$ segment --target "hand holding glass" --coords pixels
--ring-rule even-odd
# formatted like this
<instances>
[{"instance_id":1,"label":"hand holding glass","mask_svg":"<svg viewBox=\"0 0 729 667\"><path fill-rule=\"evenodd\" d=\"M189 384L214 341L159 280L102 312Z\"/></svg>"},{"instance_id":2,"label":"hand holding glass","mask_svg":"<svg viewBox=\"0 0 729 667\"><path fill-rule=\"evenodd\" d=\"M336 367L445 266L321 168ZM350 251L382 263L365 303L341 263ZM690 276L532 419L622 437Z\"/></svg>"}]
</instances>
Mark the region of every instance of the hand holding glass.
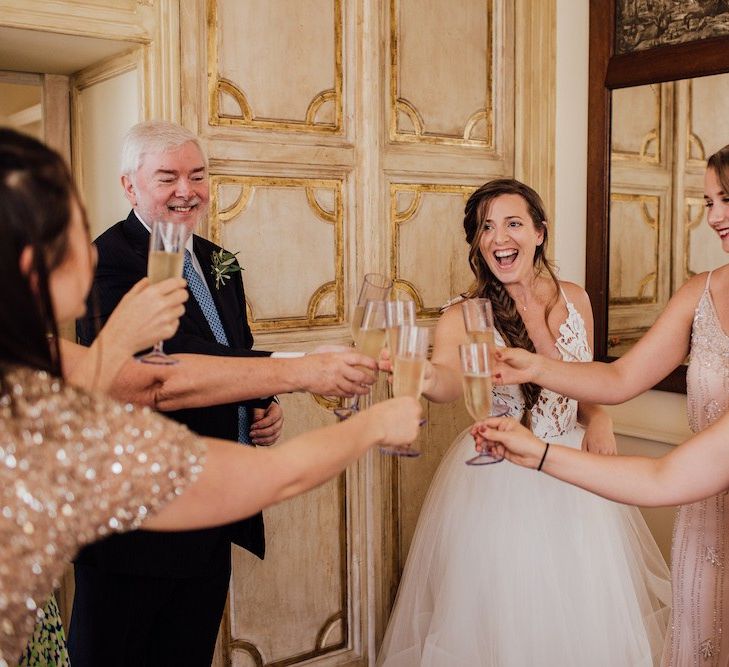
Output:
<instances>
[{"instance_id":1,"label":"hand holding glass","mask_svg":"<svg viewBox=\"0 0 729 667\"><path fill-rule=\"evenodd\" d=\"M392 281L384 275L373 273L368 273L364 277L357 301L352 314L351 321L351 329L353 340L355 347L359 345L358 339L361 325L365 309L367 302L371 300L378 301L382 301L386 299L392 287ZM335 410L335 414L341 419L345 419L359 409L359 396L356 396L349 407Z\"/></svg>"},{"instance_id":2,"label":"hand holding glass","mask_svg":"<svg viewBox=\"0 0 729 667\"><path fill-rule=\"evenodd\" d=\"M359 352L377 361L385 341L385 302L381 300L368 300L364 306L356 340L356 347ZM335 413L340 420L346 419L359 409L359 394L348 408L336 408ZM362 371L370 372L369 368L362 366Z\"/></svg>"},{"instance_id":3,"label":"hand holding glass","mask_svg":"<svg viewBox=\"0 0 729 667\"><path fill-rule=\"evenodd\" d=\"M492 402L492 384L489 346L485 343L467 343L459 346L459 350L463 377L464 402L469 413L475 421L481 421L490 416L504 416L508 411L505 406L501 405L493 409ZM485 465L500 462L504 458L496 458L486 453L482 453L466 461L466 465Z\"/></svg>"},{"instance_id":4,"label":"hand holding glass","mask_svg":"<svg viewBox=\"0 0 729 667\"><path fill-rule=\"evenodd\" d=\"M182 272L185 244L189 235L189 230L185 225L163 221L155 221L152 225L148 258L148 278L151 285L169 278L182 276ZM154 347L152 351L138 358L141 362L153 364L170 365L178 363L175 359L165 354L163 350L163 344L160 340Z\"/></svg>"},{"instance_id":5,"label":"hand holding glass","mask_svg":"<svg viewBox=\"0 0 729 667\"><path fill-rule=\"evenodd\" d=\"M397 345L393 353L393 397L409 396L419 398L422 392L429 340L429 332L427 328L403 324L399 328ZM387 454L411 457L415 457L421 454L415 443L409 445L393 447L381 447L380 452Z\"/></svg>"}]
</instances>

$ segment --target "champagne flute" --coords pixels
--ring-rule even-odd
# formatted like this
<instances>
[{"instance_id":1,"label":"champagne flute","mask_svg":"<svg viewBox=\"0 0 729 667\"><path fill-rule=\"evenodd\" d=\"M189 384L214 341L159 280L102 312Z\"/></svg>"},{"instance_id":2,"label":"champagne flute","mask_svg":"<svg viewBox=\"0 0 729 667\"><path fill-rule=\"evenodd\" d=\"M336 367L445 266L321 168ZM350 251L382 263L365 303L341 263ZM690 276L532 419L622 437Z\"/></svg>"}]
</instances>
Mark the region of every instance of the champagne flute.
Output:
<instances>
[{"instance_id":1,"label":"champagne flute","mask_svg":"<svg viewBox=\"0 0 729 667\"><path fill-rule=\"evenodd\" d=\"M385 302L386 329L387 345L391 364L394 363L394 359L397 348L399 330L402 325L409 325L414 326L416 322L415 317L415 302L409 298L403 299L394 298ZM392 396L392 387L390 383L387 385L388 397Z\"/></svg>"},{"instance_id":2,"label":"champagne flute","mask_svg":"<svg viewBox=\"0 0 729 667\"><path fill-rule=\"evenodd\" d=\"M391 359L394 359L398 343L398 336L399 328L403 325L415 325L415 302L411 299L407 299L401 300L385 300L385 309L387 340L387 345L390 352Z\"/></svg>"},{"instance_id":3,"label":"champagne flute","mask_svg":"<svg viewBox=\"0 0 729 667\"><path fill-rule=\"evenodd\" d=\"M186 225L158 220L153 222L151 230L148 260L148 278L151 284L157 283L169 278L182 275L185 244L189 235L189 230ZM171 365L179 362L163 352L163 341L158 341L152 351L136 359L144 363L163 365Z\"/></svg>"},{"instance_id":4,"label":"champagne flute","mask_svg":"<svg viewBox=\"0 0 729 667\"><path fill-rule=\"evenodd\" d=\"M467 410L475 421L481 421L491 416L504 416L509 411L503 403L496 406L492 405L492 383L489 345L483 342L458 345L459 349L463 379L464 398ZM503 458L498 458L486 453L482 453L464 462L468 465L484 465L501 462Z\"/></svg>"},{"instance_id":5,"label":"champagne flute","mask_svg":"<svg viewBox=\"0 0 729 667\"><path fill-rule=\"evenodd\" d=\"M364 277L357 301L353 310L350 323L354 347L358 346L358 338L366 304L370 300L376 300L380 301L386 299L392 287L392 281L384 275L373 273L368 273ZM349 407L335 409L334 412L340 420L345 419L355 412L359 410L359 394L352 401Z\"/></svg>"},{"instance_id":6,"label":"champagne flute","mask_svg":"<svg viewBox=\"0 0 729 667\"><path fill-rule=\"evenodd\" d=\"M468 340L473 343L487 343L492 349L495 344L494 335L494 321L491 303L489 299L483 298L471 298L461 302L463 318Z\"/></svg>"},{"instance_id":7,"label":"champagne flute","mask_svg":"<svg viewBox=\"0 0 729 667\"><path fill-rule=\"evenodd\" d=\"M424 327L404 324L399 327L397 346L393 350L393 382L392 389L394 397L409 396L419 399L422 392L427 357L429 338L429 330ZM412 444L394 447L381 447L380 451L385 454L412 457L418 457L421 453L414 442Z\"/></svg>"},{"instance_id":8,"label":"champagne flute","mask_svg":"<svg viewBox=\"0 0 729 667\"><path fill-rule=\"evenodd\" d=\"M356 345L359 352L377 361L385 341L386 334L385 327L385 302L381 300L367 300L363 310L361 320L359 324ZM359 410L359 395L357 395L351 405L346 408L340 408L334 411L341 421ZM359 366L363 371L369 373L370 369L363 366Z\"/></svg>"},{"instance_id":9,"label":"champagne flute","mask_svg":"<svg viewBox=\"0 0 729 667\"><path fill-rule=\"evenodd\" d=\"M351 330L353 339L356 346L364 311L367 301L373 300L384 301L387 297L392 287L392 281L384 275L373 273L368 273L364 277L357 301L351 319Z\"/></svg>"}]
</instances>

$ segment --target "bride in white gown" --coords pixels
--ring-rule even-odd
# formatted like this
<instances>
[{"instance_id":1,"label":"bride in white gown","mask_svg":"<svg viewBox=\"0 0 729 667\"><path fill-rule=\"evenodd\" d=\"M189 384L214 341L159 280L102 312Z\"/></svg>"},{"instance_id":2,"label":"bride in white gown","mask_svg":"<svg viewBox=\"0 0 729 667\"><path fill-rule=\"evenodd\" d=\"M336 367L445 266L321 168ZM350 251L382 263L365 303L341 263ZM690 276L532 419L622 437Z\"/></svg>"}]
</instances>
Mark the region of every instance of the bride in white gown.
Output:
<instances>
[{"instance_id":1,"label":"bride in white gown","mask_svg":"<svg viewBox=\"0 0 729 667\"><path fill-rule=\"evenodd\" d=\"M382 667L445 666L650 667L660 661L670 604L669 571L638 510L619 505L508 462L476 467L463 465L473 453L473 440L467 431L459 435L442 461L425 500L378 661ZM588 297L578 285L558 282L544 258L547 235L543 206L537 192L516 181L503 179L484 184L467 202L464 222L476 284L468 295L491 298L497 326L497 345L515 345L569 361L589 361L592 321ZM610 421L600 407L582 404L531 384L495 388L493 395L543 439L607 454L616 452ZM447 308L437 326L432 362L426 374L424 395L437 402L453 401L462 394L457 346L466 339L459 305Z\"/></svg>"}]
</instances>

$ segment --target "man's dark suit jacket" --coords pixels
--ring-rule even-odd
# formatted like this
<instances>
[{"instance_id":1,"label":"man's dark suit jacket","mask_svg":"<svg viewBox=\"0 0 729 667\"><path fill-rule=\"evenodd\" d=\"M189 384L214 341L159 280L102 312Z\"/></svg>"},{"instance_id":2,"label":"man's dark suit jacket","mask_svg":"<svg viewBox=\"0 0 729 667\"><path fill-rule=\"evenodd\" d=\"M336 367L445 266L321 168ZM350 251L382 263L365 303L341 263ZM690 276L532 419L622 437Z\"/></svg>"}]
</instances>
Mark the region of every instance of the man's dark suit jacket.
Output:
<instances>
[{"instance_id":1,"label":"man's dark suit jacket","mask_svg":"<svg viewBox=\"0 0 729 667\"><path fill-rule=\"evenodd\" d=\"M142 530L115 536L85 548L76 560L112 572L152 576L190 577L205 571L220 558L227 558L230 540L262 558L265 547L262 516L258 514L251 518L225 527L185 532L163 533ZM252 351L253 338L247 321L242 280L237 274L218 289L211 274L211 254L220 247L196 235L193 240L193 248L218 310L230 347L217 343L200 307L192 296L186 303L177 333L163 345L167 353L193 353L226 356L266 356L271 353ZM86 317L77 322L77 331L80 341L88 346L125 293L138 281L146 275L149 233L132 211L127 219L116 224L96 239L98 262ZM236 441L238 437L238 403L169 412L168 416L202 435ZM251 401L244 403L248 408L267 405L267 401Z\"/></svg>"}]
</instances>

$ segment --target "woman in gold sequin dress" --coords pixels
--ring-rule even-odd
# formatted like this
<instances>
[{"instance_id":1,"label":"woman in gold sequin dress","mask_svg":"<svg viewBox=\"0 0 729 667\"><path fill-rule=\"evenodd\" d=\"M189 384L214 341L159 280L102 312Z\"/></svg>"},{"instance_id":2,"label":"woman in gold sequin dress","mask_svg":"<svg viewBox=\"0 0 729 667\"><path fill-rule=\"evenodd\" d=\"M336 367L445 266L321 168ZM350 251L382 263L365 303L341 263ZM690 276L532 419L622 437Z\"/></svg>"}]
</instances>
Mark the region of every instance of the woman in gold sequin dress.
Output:
<instances>
[{"instance_id":1,"label":"woman in gold sequin dress","mask_svg":"<svg viewBox=\"0 0 729 667\"><path fill-rule=\"evenodd\" d=\"M594 478L576 474L564 477L614 499L645 505L683 503L676 517L672 549L672 618L661 664L676 667L691 665L714 667L729 665L729 501L729 480L722 478L722 464L729 452L726 442L729 428L725 415L729 400L729 264L716 270L693 277L675 294L656 323L628 353L613 363L564 364L512 348L501 353L501 383L532 381L577 399L612 404L623 402L652 387L691 355L687 374L689 423L694 433L703 432L693 445L680 448L663 462L654 483L635 472L630 461L595 462L578 457L579 465L594 472ZM709 157L705 178L705 197L708 225L716 231L725 252L729 252L729 145ZM712 455L716 470L700 468L690 459L711 431L715 440L704 446ZM653 465L641 461L642 470L654 470Z\"/></svg>"},{"instance_id":2,"label":"woman in gold sequin dress","mask_svg":"<svg viewBox=\"0 0 729 667\"><path fill-rule=\"evenodd\" d=\"M185 530L218 525L237 520L330 479L374 444L406 444L416 438L421 408L414 399L392 399L340 424L308 433L272 449L254 449L199 436L147 409L137 409L71 385L62 379L57 324L80 316L92 278L92 257L84 213L67 169L60 156L33 139L0 128L0 282L4 288L0 304L0 667L16 663L31 634L35 623L65 564L83 545L114 532L134 529ZM185 283L172 280L172 294ZM151 330L147 345L156 339Z\"/></svg>"}]
</instances>

